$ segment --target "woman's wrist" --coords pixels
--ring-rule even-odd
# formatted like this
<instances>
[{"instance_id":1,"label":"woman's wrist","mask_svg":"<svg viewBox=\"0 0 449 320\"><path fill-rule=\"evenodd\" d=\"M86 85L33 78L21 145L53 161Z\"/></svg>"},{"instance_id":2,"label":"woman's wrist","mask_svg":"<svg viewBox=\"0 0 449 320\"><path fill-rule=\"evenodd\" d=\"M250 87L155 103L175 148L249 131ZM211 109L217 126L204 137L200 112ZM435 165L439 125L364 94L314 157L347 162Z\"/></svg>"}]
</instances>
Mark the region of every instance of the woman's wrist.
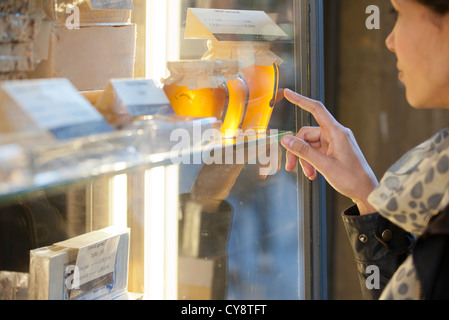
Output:
<instances>
[{"instance_id":1,"label":"woman's wrist","mask_svg":"<svg viewBox=\"0 0 449 320\"><path fill-rule=\"evenodd\" d=\"M353 200L353 201L356 205L359 211L360 215L364 215L373 214L377 212L377 211L367 200L365 201L357 201Z\"/></svg>"},{"instance_id":2,"label":"woman's wrist","mask_svg":"<svg viewBox=\"0 0 449 320\"><path fill-rule=\"evenodd\" d=\"M378 212L378 210L372 206L368 199L371 193L378 187L379 183L375 177L373 173L372 174L370 178L366 184L360 185L359 192L357 197L352 198L352 200L357 206L361 215L366 215L376 213Z\"/></svg>"}]
</instances>

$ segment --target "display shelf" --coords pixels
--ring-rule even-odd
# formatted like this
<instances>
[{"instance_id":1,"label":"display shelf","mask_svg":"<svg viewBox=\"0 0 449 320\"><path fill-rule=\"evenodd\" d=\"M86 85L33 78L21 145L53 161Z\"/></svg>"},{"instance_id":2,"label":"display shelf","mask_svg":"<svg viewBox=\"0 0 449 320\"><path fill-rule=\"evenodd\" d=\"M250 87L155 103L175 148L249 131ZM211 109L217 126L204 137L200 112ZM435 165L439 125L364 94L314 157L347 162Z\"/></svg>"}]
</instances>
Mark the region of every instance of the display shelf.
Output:
<instances>
[{"instance_id":1,"label":"display shelf","mask_svg":"<svg viewBox=\"0 0 449 320\"><path fill-rule=\"evenodd\" d=\"M223 139L219 136L209 136L204 134L209 129L213 129L216 123L206 119L201 119L203 128L199 129L195 128L195 122L189 122L190 129L186 123L184 134L192 136L188 144L177 141L170 141L170 133L159 122L149 121L138 122L124 129L110 133L80 138L74 140L34 145L25 140L21 143L14 143L0 146L5 151L0 159L0 203L7 201L17 196L43 191L59 191L65 186L81 183L103 176L126 173L139 168L161 166L177 163L207 162L210 154L217 150L223 149L223 155L230 149L236 150L263 146L278 141L289 132L270 131L266 133L243 133L232 139ZM195 142L194 134L201 135L203 132L202 138Z\"/></svg>"},{"instance_id":2,"label":"display shelf","mask_svg":"<svg viewBox=\"0 0 449 320\"><path fill-rule=\"evenodd\" d=\"M313 125L309 114L302 111L285 99L272 100L271 88L288 88L316 100L322 100L322 1L305 0L220 2L216 1L158 1L132 0L131 25L125 28L89 26L70 33L57 23L53 11L43 22L35 40L38 65L29 78L53 77L69 80L78 92L92 105L115 130L101 134L88 124L75 132L85 137L63 141L42 124L27 125L29 113L22 102L20 108L4 107L12 117L3 117L5 133L0 135L0 271L28 274L30 270L30 252L110 227L130 228L128 292L137 293L143 300L206 299L247 300L320 298L325 296L325 190L323 180L311 182L298 171L287 172L280 164L287 151L279 144L283 136L298 132L301 127ZM156 101L155 97L136 103L124 103L122 97L104 109L102 102L112 81L152 79L156 82L167 78L168 62L231 58L212 55L206 38L186 37L188 8L210 9L201 16L244 13L247 18L237 21L238 29L224 30L228 36L241 39L257 25L263 26L255 37L271 47L265 58L275 57L279 65L272 70L279 79L264 90L260 84L255 91L269 92L270 102L263 123L236 123L243 128L265 128L266 123L283 131L271 130L261 133L247 131L232 139L225 139L218 133L227 126L210 118L197 119L161 118L162 112L147 109L147 103ZM241 56L257 69L272 69L272 59L263 59L256 44L254 50ZM57 99L44 109L50 111L42 120L72 120L70 116L60 116L64 104ZM263 28L265 24L280 27L292 41L273 41ZM262 108L248 108L252 91L247 81L248 93L245 119L260 118ZM53 86L48 86L49 95L72 99ZM200 19L205 28L211 27L214 35L219 24L211 25ZM32 105L37 101L44 105L43 99L35 96L27 101ZM142 114L159 114L129 122ZM190 113L202 118L217 113ZM143 112L133 113L135 106L143 106ZM123 37L124 33L135 32L135 37ZM235 110L228 107L226 114L235 114Z\"/></svg>"}]
</instances>

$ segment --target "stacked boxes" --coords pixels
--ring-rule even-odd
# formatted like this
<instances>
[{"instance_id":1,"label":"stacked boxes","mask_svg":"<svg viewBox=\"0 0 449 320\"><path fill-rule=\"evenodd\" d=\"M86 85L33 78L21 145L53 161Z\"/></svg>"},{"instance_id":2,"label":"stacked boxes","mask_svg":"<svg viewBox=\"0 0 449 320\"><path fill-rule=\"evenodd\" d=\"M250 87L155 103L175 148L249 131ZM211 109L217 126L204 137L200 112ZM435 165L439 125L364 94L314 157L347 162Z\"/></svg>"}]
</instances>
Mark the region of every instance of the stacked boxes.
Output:
<instances>
[{"instance_id":1,"label":"stacked boxes","mask_svg":"<svg viewBox=\"0 0 449 320\"><path fill-rule=\"evenodd\" d=\"M30 77L35 78L68 78L79 91L103 90L111 78L132 78L134 74L134 67L136 36L136 25L131 23L132 4L131 0L110 1L88 0L35 0L38 8L47 15L45 19L51 23L47 37L49 41L41 41L37 45L47 47L38 49L49 54L39 64Z\"/></svg>"},{"instance_id":2,"label":"stacked boxes","mask_svg":"<svg viewBox=\"0 0 449 320\"><path fill-rule=\"evenodd\" d=\"M126 229L121 230L112 227L96 231L47 247L32 250L30 254L29 300L97 300L114 299L127 293L130 231Z\"/></svg>"},{"instance_id":3,"label":"stacked boxes","mask_svg":"<svg viewBox=\"0 0 449 320\"><path fill-rule=\"evenodd\" d=\"M79 10L79 20L80 26L110 25L114 26L121 25L125 25L129 24L131 20L132 4L131 0L119 1L110 1L80 0L76 1L70 0L36 0L38 5L52 21L59 25L74 23L75 14L76 10Z\"/></svg>"},{"instance_id":4,"label":"stacked boxes","mask_svg":"<svg viewBox=\"0 0 449 320\"><path fill-rule=\"evenodd\" d=\"M36 19L32 18L27 15L28 10L29 0L11 0L0 2L0 80L10 80L26 78L26 73L34 70L35 65L34 60L34 42L38 28L38 23Z\"/></svg>"},{"instance_id":5,"label":"stacked boxes","mask_svg":"<svg viewBox=\"0 0 449 320\"><path fill-rule=\"evenodd\" d=\"M26 273L12 272L4 271L0 271L0 301L5 300L28 300L28 283L29 275Z\"/></svg>"},{"instance_id":6,"label":"stacked boxes","mask_svg":"<svg viewBox=\"0 0 449 320\"><path fill-rule=\"evenodd\" d=\"M78 29L70 30L62 26L54 26L50 36L49 59L41 62L34 73L34 78L68 78L79 91L103 90L110 78L132 78L134 74L135 30L135 25L130 25L121 27L107 26L85 27Z\"/></svg>"},{"instance_id":7,"label":"stacked boxes","mask_svg":"<svg viewBox=\"0 0 449 320\"><path fill-rule=\"evenodd\" d=\"M13 14L26 15L28 11L29 0L4 0L0 2L0 12L8 14Z\"/></svg>"}]
</instances>

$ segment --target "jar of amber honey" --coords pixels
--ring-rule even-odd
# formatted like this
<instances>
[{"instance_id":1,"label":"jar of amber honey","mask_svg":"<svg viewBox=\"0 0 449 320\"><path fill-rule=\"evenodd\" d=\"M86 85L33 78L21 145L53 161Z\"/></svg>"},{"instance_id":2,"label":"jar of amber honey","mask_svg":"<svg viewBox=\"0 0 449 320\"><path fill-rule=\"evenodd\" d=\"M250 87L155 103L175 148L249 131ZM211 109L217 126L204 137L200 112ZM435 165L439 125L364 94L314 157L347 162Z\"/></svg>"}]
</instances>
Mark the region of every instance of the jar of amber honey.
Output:
<instances>
[{"instance_id":1,"label":"jar of amber honey","mask_svg":"<svg viewBox=\"0 0 449 320\"><path fill-rule=\"evenodd\" d=\"M252 130L259 132L265 132L271 119L272 114L275 104L279 87L279 66L284 61L270 50L270 42L220 41L212 39L208 41L208 52L201 58L206 61L229 59L235 59L243 61L242 73L249 88L249 99L246 113L242 127L243 131Z\"/></svg>"},{"instance_id":2,"label":"jar of amber honey","mask_svg":"<svg viewBox=\"0 0 449 320\"><path fill-rule=\"evenodd\" d=\"M226 115L228 100L228 96L225 79L221 74L221 63L214 61L185 60L179 61L168 62L167 66L170 76L166 79L162 81L164 85L163 89L167 96L176 114L183 116L202 117L215 117L219 120L224 120Z\"/></svg>"},{"instance_id":3,"label":"jar of amber honey","mask_svg":"<svg viewBox=\"0 0 449 320\"><path fill-rule=\"evenodd\" d=\"M176 114L183 116L200 117L214 117L223 122L221 132L225 137L234 137L242 126L245 115L249 92L248 87L245 82L243 76L240 72L241 68L240 62L235 60L184 60L178 61L168 62L167 66L170 73L170 76L162 81L164 85L163 88Z\"/></svg>"}]
</instances>

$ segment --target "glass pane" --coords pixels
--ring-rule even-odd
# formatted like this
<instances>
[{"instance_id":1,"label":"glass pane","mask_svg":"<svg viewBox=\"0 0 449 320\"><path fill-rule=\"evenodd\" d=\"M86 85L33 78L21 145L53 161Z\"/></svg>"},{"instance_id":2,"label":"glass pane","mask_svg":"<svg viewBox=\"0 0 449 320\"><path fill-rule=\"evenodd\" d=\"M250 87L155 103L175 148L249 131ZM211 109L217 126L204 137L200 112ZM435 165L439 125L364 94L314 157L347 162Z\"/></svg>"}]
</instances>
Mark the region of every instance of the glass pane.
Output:
<instances>
[{"instance_id":1,"label":"glass pane","mask_svg":"<svg viewBox=\"0 0 449 320\"><path fill-rule=\"evenodd\" d=\"M28 10L19 6L0 9L16 11L25 17L37 9L47 18L33 41L39 48L33 71L20 74L22 84L27 79L66 78L74 85L71 93L89 104L111 128L109 132L91 133L93 126L82 124L76 137L59 140L27 114L27 101L14 105L19 114L6 114L10 126L0 133L0 279L16 284L13 291L0 287L0 298L17 299L28 295L34 299L108 299L126 296L131 299L286 299L303 299L306 285L304 278L306 257L303 240L303 201L311 200L296 172L284 171L285 151L280 144L281 137L296 132L300 117L296 107L282 99L282 88L297 89L309 80L300 77L309 66L302 60L307 40L295 44L301 31L300 1L288 0L217 1L211 0L133 1L134 9L128 11L130 0L118 1L123 8L94 8L86 1L55 0L44 2L35 0ZM186 36L189 13L199 8L231 13L258 12L258 17L284 35L275 41L264 33L262 42L249 32L257 23L248 18L237 21L247 33L215 33L216 37L227 37L225 42ZM119 84L148 85L150 79L152 104L135 98L147 89L120 92ZM61 92L47 91L60 105ZM58 129L69 135L72 131L64 127ZM14 71L8 79L18 76ZM144 109L143 114L132 114Z\"/></svg>"},{"instance_id":2,"label":"glass pane","mask_svg":"<svg viewBox=\"0 0 449 320\"><path fill-rule=\"evenodd\" d=\"M180 263L181 299L203 298L228 299L298 299L303 291L303 283L299 283L302 271L301 226L302 217L298 213L298 185L295 173L289 173L284 170L285 153L277 141L272 147L271 152L281 152L275 157L271 156L271 165L276 171L262 178L260 172L261 166L255 163L214 165L193 167L183 166L180 171L194 171L199 172L194 181L183 179L190 174L181 174L181 181L186 184L186 192L191 192L190 184L204 184L202 192L213 190L209 196L214 199L225 199L233 218L223 221L222 216L228 211L204 217L204 224L220 224L215 228L222 228L221 240L211 244L207 237L213 238L213 234L202 234L199 241L212 247L221 241L221 248L201 254L189 254L190 259L186 261L182 250ZM281 28L293 39L292 35L295 27L293 1L183 1L181 13L183 22L186 18L187 8L194 7L221 9L260 10L268 13ZM275 42L269 44L270 50L284 61L279 66L280 88L294 88L296 76L294 46L293 40L281 43ZM282 100L275 105L270 123L270 128L285 131L296 131L296 115L294 107ZM201 59L209 49L207 40L198 39L181 39L180 59ZM214 281L207 284L203 275L204 269L194 268L206 259L215 263ZM213 295L205 295L197 286L201 287L200 283L210 286ZM247 147L244 152L252 153L256 152L255 148ZM195 273L187 268L198 269ZM184 286L183 281L188 282L189 286Z\"/></svg>"}]
</instances>

